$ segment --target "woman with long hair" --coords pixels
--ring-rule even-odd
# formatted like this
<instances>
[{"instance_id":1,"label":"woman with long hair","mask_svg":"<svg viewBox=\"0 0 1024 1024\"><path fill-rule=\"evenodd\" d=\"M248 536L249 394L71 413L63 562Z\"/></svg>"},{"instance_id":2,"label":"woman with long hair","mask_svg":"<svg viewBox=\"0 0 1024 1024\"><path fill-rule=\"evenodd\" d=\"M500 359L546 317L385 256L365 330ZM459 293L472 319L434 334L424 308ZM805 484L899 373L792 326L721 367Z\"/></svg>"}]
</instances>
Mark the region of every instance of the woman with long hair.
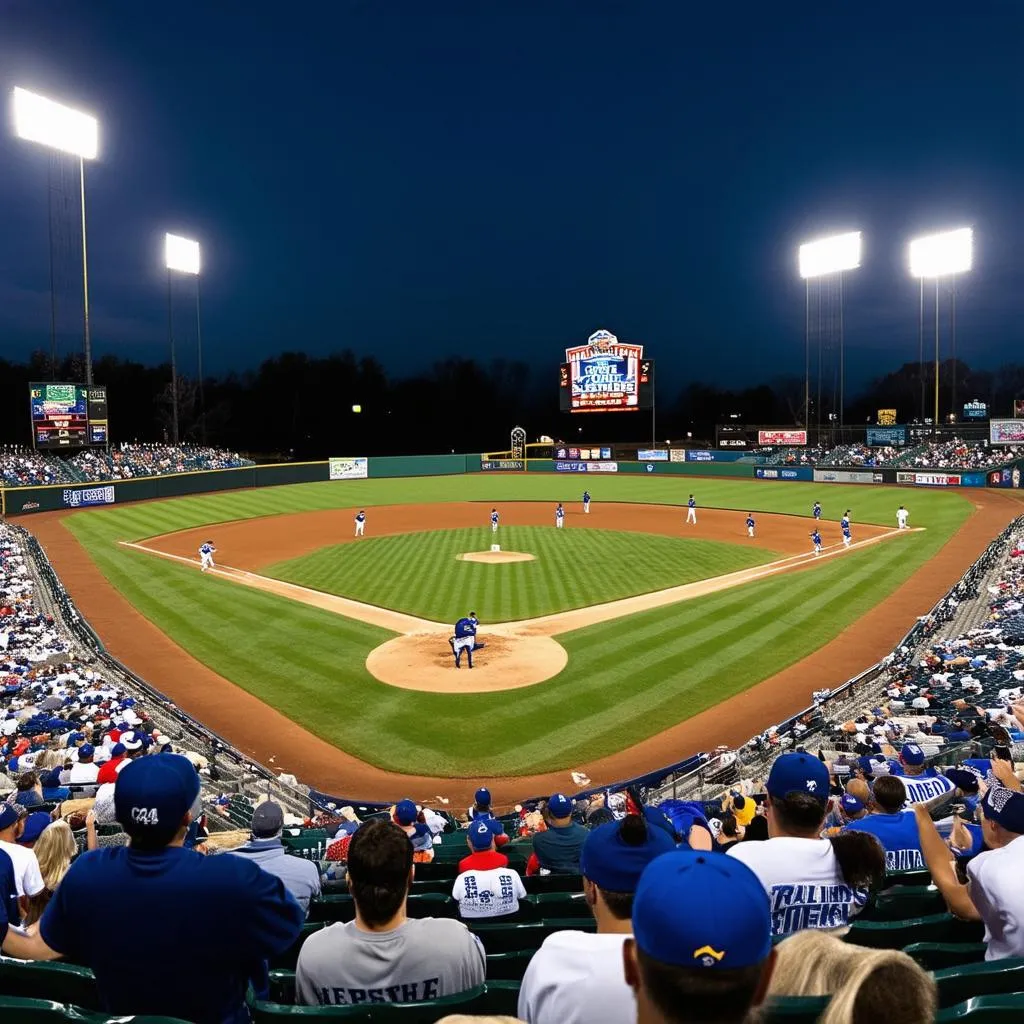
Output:
<instances>
[{"instance_id":1,"label":"woman with long hair","mask_svg":"<svg viewBox=\"0 0 1024 1024\"><path fill-rule=\"evenodd\" d=\"M41 893L30 899L24 916L23 925L27 926L39 920L46 906L70 867L71 862L78 852L77 844L69 824L61 820L50 823L40 834L32 849L38 862L45 887Z\"/></svg>"}]
</instances>

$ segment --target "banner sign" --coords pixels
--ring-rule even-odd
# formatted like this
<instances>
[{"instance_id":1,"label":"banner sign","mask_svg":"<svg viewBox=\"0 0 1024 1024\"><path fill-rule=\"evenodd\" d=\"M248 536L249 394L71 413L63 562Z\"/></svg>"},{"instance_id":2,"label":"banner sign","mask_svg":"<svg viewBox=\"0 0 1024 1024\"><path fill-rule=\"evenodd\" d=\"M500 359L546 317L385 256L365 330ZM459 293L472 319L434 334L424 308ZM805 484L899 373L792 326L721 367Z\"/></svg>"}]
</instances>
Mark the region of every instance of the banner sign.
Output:
<instances>
[{"instance_id":1,"label":"banner sign","mask_svg":"<svg viewBox=\"0 0 1024 1024\"><path fill-rule=\"evenodd\" d=\"M876 418L878 426L895 426L897 422L897 409L878 409Z\"/></svg>"},{"instance_id":2,"label":"banner sign","mask_svg":"<svg viewBox=\"0 0 1024 1024\"><path fill-rule=\"evenodd\" d=\"M684 459L688 462L734 462L745 456L744 453L739 451L735 452L703 450L686 450Z\"/></svg>"},{"instance_id":3,"label":"banner sign","mask_svg":"<svg viewBox=\"0 0 1024 1024\"><path fill-rule=\"evenodd\" d=\"M815 478L811 467L786 468L764 467L756 467L755 476L759 479L801 481L810 481Z\"/></svg>"},{"instance_id":4,"label":"banner sign","mask_svg":"<svg viewBox=\"0 0 1024 1024\"><path fill-rule=\"evenodd\" d=\"M525 468L525 461L517 459L501 459L497 460L481 460L481 471L523 471Z\"/></svg>"},{"instance_id":5,"label":"banner sign","mask_svg":"<svg viewBox=\"0 0 1024 1024\"><path fill-rule=\"evenodd\" d=\"M949 474L918 472L897 472L897 483L908 483L923 486L962 486L961 474Z\"/></svg>"},{"instance_id":6,"label":"banner sign","mask_svg":"<svg viewBox=\"0 0 1024 1024\"><path fill-rule=\"evenodd\" d=\"M1014 399L1014 412L1013 414L1015 418L1024 418L1024 399Z\"/></svg>"},{"instance_id":7,"label":"banner sign","mask_svg":"<svg viewBox=\"0 0 1024 1024\"><path fill-rule=\"evenodd\" d=\"M329 480L362 479L368 478L368 458L329 458Z\"/></svg>"},{"instance_id":8,"label":"banner sign","mask_svg":"<svg viewBox=\"0 0 1024 1024\"><path fill-rule=\"evenodd\" d=\"M758 430L758 444L762 446L802 446L807 444L807 430Z\"/></svg>"},{"instance_id":9,"label":"banner sign","mask_svg":"<svg viewBox=\"0 0 1024 1024\"><path fill-rule=\"evenodd\" d=\"M555 459L560 460L583 461L595 461L599 459L610 459L612 454L611 447L589 448L571 448L560 446L555 449Z\"/></svg>"},{"instance_id":10,"label":"banner sign","mask_svg":"<svg viewBox=\"0 0 1024 1024\"><path fill-rule=\"evenodd\" d=\"M590 472L617 472L618 468L618 462L589 462L567 461L555 461L555 468L556 472L567 472L571 473Z\"/></svg>"},{"instance_id":11,"label":"banner sign","mask_svg":"<svg viewBox=\"0 0 1024 1024\"><path fill-rule=\"evenodd\" d=\"M69 507L91 506L115 503L115 487L109 485L102 487L72 490L65 489L62 496L63 504Z\"/></svg>"},{"instance_id":12,"label":"banner sign","mask_svg":"<svg viewBox=\"0 0 1024 1024\"><path fill-rule=\"evenodd\" d=\"M586 463L588 472L618 472L618 462L603 462L590 462Z\"/></svg>"},{"instance_id":13,"label":"banner sign","mask_svg":"<svg viewBox=\"0 0 1024 1024\"><path fill-rule=\"evenodd\" d=\"M993 419L989 421L990 427L990 444L1024 444L1024 419Z\"/></svg>"},{"instance_id":14,"label":"banner sign","mask_svg":"<svg viewBox=\"0 0 1024 1024\"><path fill-rule=\"evenodd\" d=\"M669 451L669 461L675 463L681 463L686 461L686 449L672 448Z\"/></svg>"},{"instance_id":15,"label":"banner sign","mask_svg":"<svg viewBox=\"0 0 1024 1024\"><path fill-rule=\"evenodd\" d=\"M986 403L976 400L964 404L963 409L963 416L965 420L983 420L988 418L988 407Z\"/></svg>"},{"instance_id":16,"label":"banner sign","mask_svg":"<svg viewBox=\"0 0 1024 1024\"><path fill-rule=\"evenodd\" d=\"M560 408L574 413L589 412L632 411L651 407L651 387L653 380L653 362L643 358L643 345L620 342L616 336L605 330L599 330L589 337L586 344L566 349L562 371L561 390L568 400L560 403Z\"/></svg>"},{"instance_id":17,"label":"banner sign","mask_svg":"<svg viewBox=\"0 0 1024 1024\"><path fill-rule=\"evenodd\" d=\"M745 438L733 437L724 437L719 439L718 443L721 448L740 448L744 449L748 447L748 443Z\"/></svg>"},{"instance_id":18,"label":"banner sign","mask_svg":"<svg viewBox=\"0 0 1024 1024\"><path fill-rule=\"evenodd\" d=\"M637 457L639 461L669 461L669 451L656 449L639 449L637 453Z\"/></svg>"},{"instance_id":19,"label":"banner sign","mask_svg":"<svg viewBox=\"0 0 1024 1024\"><path fill-rule=\"evenodd\" d=\"M814 469L812 479L816 482L864 484L883 483L883 474L879 472L834 470L826 470Z\"/></svg>"},{"instance_id":20,"label":"banner sign","mask_svg":"<svg viewBox=\"0 0 1024 1024\"><path fill-rule=\"evenodd\" d=\"M1019 489L1021 484L1021 470L1019 464L1004 468L990 471L987 478L988 485L993 487L1014 488Z\"/></svg>"},{"instance_id":21,"label":"banner sign","mask_svg":"<svg viewBox=\"0 0 1024 1024\"><path fill-rule=\"evenodd\" d=\"M866 427L866 444L870 447L905 447L908 442L908 432L906 426L871 427Z\"/></svg>"}]
</instances>

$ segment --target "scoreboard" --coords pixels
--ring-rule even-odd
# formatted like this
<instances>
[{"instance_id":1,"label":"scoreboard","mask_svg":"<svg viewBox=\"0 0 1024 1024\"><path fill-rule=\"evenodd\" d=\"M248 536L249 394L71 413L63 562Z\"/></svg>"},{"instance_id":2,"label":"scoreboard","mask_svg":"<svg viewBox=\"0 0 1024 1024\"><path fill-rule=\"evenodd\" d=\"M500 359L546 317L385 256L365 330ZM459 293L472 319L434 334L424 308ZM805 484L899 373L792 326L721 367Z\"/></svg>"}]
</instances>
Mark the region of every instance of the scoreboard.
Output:
<instances>
[{"instance_id":1,"label":"scoreboard","mask_svg":"<svg viewBox=\"0 0 1024 1024\"><path fill-rule=\"evenodd\" d=\"M106 388L101 386L67 383L30 383L30 404L33 444L37 450L76 449L88 447L105 447L108 442L108 422Z\"/></svg>"},{"instance_id":2,"label":"scoreboard","mask_svg":"<svg viewBox=\"0 0 1024 1024\"><path fill-rule=\"evenodd\" d=\"M643 357L643 345L623 343L608 331L601 330L591 335L586 344L567 349L565 362L560 366L560 410L570 413L635 411L652 408L654 388L654 361Z\"/></svg>"}]
</instances>

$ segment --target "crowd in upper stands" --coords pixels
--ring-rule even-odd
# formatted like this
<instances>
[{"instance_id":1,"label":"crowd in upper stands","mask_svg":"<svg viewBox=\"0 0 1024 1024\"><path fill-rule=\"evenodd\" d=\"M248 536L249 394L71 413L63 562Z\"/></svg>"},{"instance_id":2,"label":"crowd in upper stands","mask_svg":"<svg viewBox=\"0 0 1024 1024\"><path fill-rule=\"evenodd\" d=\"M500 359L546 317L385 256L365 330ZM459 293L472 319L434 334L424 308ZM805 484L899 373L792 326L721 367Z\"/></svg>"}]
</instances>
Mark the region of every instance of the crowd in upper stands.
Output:
<instances>
[{"instance_id":1,"label":"crowd in upper stands","mask_svg":"<svg viewBox=\"0 0 1024 1024\"><path fill-rule=\"evenodd\" d=\"M125 480L171 473L234 468L251 465L252 461L237 454L211 447L185 444L180 445L123 443L106 450L101 448L87 449L65 456L14 446L0 447L0 484L13 487L45 484L95 482Z\"/></svg>"},{"instance_id":2,"label":"crowd in upper stands","mask_svg":"<svg viewBox=\"0 0 1024 1024\"><path fill-rule=\"evenodd\" d=\"M751 453L763 459L766 465L850 468L898 467L962 471L981 470L1003 465L1024 457L1024 445L989 445L987 441L969 441L953 438L946 440L926 441L902 448L891 446L869 446L859 442L833 446L795 446L756 449Z\"/></svg>"}]
</instances>

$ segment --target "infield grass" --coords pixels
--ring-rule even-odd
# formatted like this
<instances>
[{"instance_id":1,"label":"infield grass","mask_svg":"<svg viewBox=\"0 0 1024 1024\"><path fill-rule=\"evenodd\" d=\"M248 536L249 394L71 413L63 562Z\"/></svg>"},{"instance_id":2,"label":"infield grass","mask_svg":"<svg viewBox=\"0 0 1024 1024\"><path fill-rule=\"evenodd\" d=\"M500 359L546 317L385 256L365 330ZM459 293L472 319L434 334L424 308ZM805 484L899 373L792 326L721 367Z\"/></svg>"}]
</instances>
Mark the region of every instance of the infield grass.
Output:
<instances>
[{"instance_id":1,"label":"infield grass","mask_svg":"<svg viewBox=\"0 0 1024 1024\"><path fill-rule=\"evenodd\" d=\"M588 481L596 500L683 503L692 489L700 505L807 515L814 498L821 498L828 519L852 507L855 521L893 525L896 506L907 504L913 525L927 528L831 559L809 571L766 580L559 636L570 655L568 667L551 681L513 693L434 695L389 687L374 680L363 667L367 653L391 634L297 603L196 573L195 569L117 545L119 539L136 539L210 523L313 509L445 501L570 500L562 478L479 476L440 479L340 482L207 495L77 513L63 520L116 588L160 629L206 664L331 743L371 763L391 770L447 776L514 775L570 768L629 746L736 694L801 659L835 637L934 556L970 512L970 504L954 492L707 479L628 478Z\"/></svg>"}]
</instances>

